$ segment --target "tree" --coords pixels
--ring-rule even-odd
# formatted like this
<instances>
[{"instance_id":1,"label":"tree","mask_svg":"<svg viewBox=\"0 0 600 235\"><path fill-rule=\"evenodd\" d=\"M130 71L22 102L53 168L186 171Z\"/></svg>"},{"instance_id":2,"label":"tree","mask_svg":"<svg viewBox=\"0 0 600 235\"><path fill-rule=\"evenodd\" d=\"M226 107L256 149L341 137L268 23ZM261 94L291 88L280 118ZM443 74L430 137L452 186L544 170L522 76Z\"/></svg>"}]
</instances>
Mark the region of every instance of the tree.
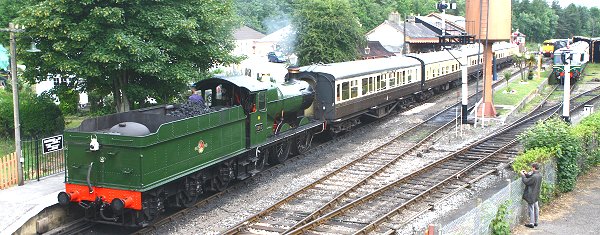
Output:
<instances>
[{"instance_id":1,"label":"tree","mask_svg":"<svg viewBox=\"0 0 600 235\"><path fill-rule=\"evenodd\" d=\"M526 66L527 66L528 70L528 78L530 81L533 77L533 68L537 62L535 56L531 54L529 55L528 55L524 58Z\"/></svg>"},{"instance_id":2,"label":"tree","mask_svg":"<svg viewBox=\"0 0 600 235\"><path fill-rule=\"evenodd\" d=\"M13 21L18 15L19 10L28 5L31 4L31 0L0 0L0 28L7 28L9 23ZM7 45L9 44L9 34L5 32L0 32L0 44Z\"/></svg>"},{"instance_id":3,"label":"tree","mask_svg":"<svg viewBox=\"0 0 600 235\"><path fill-rule=\"evenodd\" d=\"M524 74L523 75L523 70L525 59L523 55L519 53L512 56L513 62L519 69L519 72L521 76L521 81L525 81Z\"/></svg>"},{"instance_id":4,"label":"tree","mask_svg":"<svg viewBox=\"0 0 600 235\"><path fill-rule=\"evenodd\" d=\"M239 20L242 24L254 29L263 33L270 33L286 26L290 23L290 16L292 10L290 0L235 0L235 7Z\"/></svg>"},{"instance_id":5,"label":"tree","mask_svg":"<svg viewBox=\"0 0 600 235\"><path fill-rule=\"evenodd\" d=\"M232 2L228 0L182 0L162 1L142 0L132 1L102 0L76 1L45 0L22 10L17 21L26 26L28 37L21 38L19 48L27 48L32 38L36 38L42 53L38 55L21 53L20 58L29 69L23 75L31 80L45 80L48 74L64 77L73 77L80 81L78 86L87 91L99 91L101 98L112 94L117 112L128 111L133 104L142 104L150 96L162 101L172 98L189 82L201 79L207 70L217 64L226 64L236 60L228 53L233 49L232 32L234 27Z\"/></svg>"},{"instance_id":6,"label":"tree","mask_svg":"<svg viewBox=\"0 0 600 235\"><path fill-rule=\"evenodd\" d=\"M392 9L389 5L388 1L358 0L350 0L354 14L359 20L363 28L367 30L371 30L383 22L387 17L392 10Z\"/></svg>"},{"instance_id":7,"label":"tree","mask_svg":"<svg viewBox=\"0 0 600 235\"><path fill-rule=\"evenodd\" d=\"M299 65L307 65L320 62L328 63L355 60L359 54L359 48L364 48L366 41L363 30L359 23L358 19L352 14L352 8L348 1L344 0L300 0L295 3L295 11L293 17L293 24L297 32L295 51L299 58Z\"/></svg>"},{"instance_id":8,"label":"tree","mask_svg":"<svg viewBox=\"0 0 600 235\"><path fill-rule=\"evenodd\" d=\"M513 74L509 71L505 71L503 74L503 78L506 82L506 92L510 92L512 90L509 85L509 80L511 79L512 75Z\"/></svg>"}]
</instances>

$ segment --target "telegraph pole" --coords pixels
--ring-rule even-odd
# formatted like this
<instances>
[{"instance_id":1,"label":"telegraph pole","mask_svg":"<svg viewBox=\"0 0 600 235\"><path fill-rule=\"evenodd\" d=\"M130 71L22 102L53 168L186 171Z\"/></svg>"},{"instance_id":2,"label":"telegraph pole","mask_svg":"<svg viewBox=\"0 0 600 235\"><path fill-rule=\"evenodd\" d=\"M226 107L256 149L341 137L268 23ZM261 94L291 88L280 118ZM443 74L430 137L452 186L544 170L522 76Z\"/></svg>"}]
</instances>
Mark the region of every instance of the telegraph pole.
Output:
<instances>
[{"instance_id":1,"label":"telegraph pole","mask_svg":"<svg viewBox=\"0 0 600 235\"><path fill-rule=\"evenodd\" d=\"M12 82L13 103L14 123L15 146L15 150L18 161L17 167L18 171L18 186L24 185L23 166L24 160L22 156L21 149L21 141L19 111L18 86L16 54L16 37L15 33L25 31L21 29L17 29L13 23L9 23L9 28L2 31L8 31L10 35L10 71Z\"/></svg>"}]
</instances>

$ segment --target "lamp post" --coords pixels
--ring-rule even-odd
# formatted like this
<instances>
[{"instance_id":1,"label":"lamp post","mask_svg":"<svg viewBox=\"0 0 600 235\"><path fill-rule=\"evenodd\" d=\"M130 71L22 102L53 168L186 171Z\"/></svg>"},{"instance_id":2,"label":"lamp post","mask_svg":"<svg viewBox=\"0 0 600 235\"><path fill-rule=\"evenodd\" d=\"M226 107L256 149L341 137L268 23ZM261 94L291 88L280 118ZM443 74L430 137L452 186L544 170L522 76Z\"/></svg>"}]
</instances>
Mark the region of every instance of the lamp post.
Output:
<instances>
[{"instance_id":1,"label":"lamp post","mask_svg":"<svg viewBox=\"0 0 600 235\"><path fill-rule=\"evenodd\" d=\"M12 23L9 23L9 27L6 29L0 29L2 31L9 32L10 36L10 71L12 83L13 103L14 122L15 144L15 151L17 158L19 162L17 165L18 175L18 185L20 186L24 184L23 166L24 160L22 156L21 149L21 140L19 112L18 87L17 69L16 48L16 33L24 32L25 30L17 26ZM35 43L32 43L32 48L27 52L40 52L40 50L35 47Z\"/></svg>"}]
</instances>

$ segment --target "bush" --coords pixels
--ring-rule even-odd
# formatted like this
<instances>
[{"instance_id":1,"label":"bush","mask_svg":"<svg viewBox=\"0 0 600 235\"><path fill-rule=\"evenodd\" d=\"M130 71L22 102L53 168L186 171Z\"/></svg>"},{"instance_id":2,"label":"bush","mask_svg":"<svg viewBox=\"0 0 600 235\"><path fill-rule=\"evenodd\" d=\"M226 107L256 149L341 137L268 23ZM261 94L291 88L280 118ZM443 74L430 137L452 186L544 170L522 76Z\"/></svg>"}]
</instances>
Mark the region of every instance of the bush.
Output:
<instances>
[{"instance_id":1,"label":"bush","mask_svg":"<svg viewBox=\"0 0 600 235\"><path fill-rule=\"evenodd\" d=\"M572 128L573 135L577 136L580 141L581 146L583 151L581 152L580 157L579 165L583 172L600 163L600 152L598 149L598 141L600 130L600 113L595 113L585 118L576 126Z\"/></svg>"},{"instance_id":2,"label":"bush","mask_svg":"<svg viewBox=\"0 0 600 235\"><path fill-rule=\"evenodd\" d=\"M19 108L21 131L23 137L43 137L64 131L64 118L58 106L57 106L48 95L37 96L31 93L23 92L19 94ZM12 137L14 134L13 107L12 100L12 94L4 91L0 91L0 136L7 136Z\"/></svg>"},{"instance_id":3,"label":"bush","mask_svg":"<svg viewBox=\"0 0 600 235\"><path fill-rule=\"evenodd\" d=\"M556 151L552 148L542 147L530 149L523 153L518 155L515 159L512 164L513 171L518 174L522 169L527 171L532 167L530 167L533 162L543 163L549 160L554 156Z\"/></svg>"},{"instance_id":4,"label":"bush","mask_svg":"<svg viewBox=\"0 0 600 235\"><path fill-rule=\"evenodd\" d=\"M577 176L579 172L579 168L577 164L577 157L581 151L578 138L571 132L570 126L559 118L552 118L544 122L540 122L520 135L519 134L519 139L527 151L537 147L553 148L555 151L557 159L557 187L559 191L564 192L570 191L574 188Z\"/></svg>"},{"instance_id":5,"label":"bush","mask_svg":"<svg viewBox=\"0 0 600 235\"><path fill-rule=\"evenodd\" d=\"M492 234L495 235L507 235L511 234L510 227L510 226L506 218L508 214L508 207L509 201L506 201L500 205L498 209L495 217L491 222L490 227L491 225Z\"/></svg>"},{"instance_id":6,"label":"bush","mask_svg":"<svg viewBox=\"0 0 600 235\"><path fill-rule=\"evenodd\" d=\"M550 202L550 200L554 197L556 193L555 188L553 185L546 182L542 181L540 196L540 202L544 204Z\"/></svg>"}]
</instances>

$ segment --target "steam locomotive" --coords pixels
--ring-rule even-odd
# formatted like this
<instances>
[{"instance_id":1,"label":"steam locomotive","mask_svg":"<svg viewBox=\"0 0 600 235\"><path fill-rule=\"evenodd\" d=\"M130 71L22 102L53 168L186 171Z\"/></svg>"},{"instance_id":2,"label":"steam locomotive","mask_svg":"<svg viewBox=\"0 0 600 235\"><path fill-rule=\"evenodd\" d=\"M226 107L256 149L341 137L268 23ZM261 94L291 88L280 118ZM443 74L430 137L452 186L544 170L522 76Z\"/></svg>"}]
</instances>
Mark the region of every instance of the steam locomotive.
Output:
<instances>
[{"instance_id":1,"label":"steam locomotive","mask_svg":"<svg viewBox=\"0 0 600 235\"><path fill-rule=\"evenodd\" d=\"M223 191L232 181L245 179L259 172L268 164L277 164L286 160L290 155L301 154L310 148L314 135L326 131L332 133L348 132L365 117L381 118L418 100L427 99L436 92L447 90L459 84L461 66L455 58L457 51L443 51L386 58L327 64L322 64L290 69L283 84L261 82L246 76L216 77L200 81L194 85L205 99L205 106L190 109L189 105L164 105L88 119L76 128L64 132L66 169L65 191L58 194L59 205L76 203L85 209L85 218L96 222L129 226L147 226L168 207L189 207L209 191ZM496 65L502 68L511 64L511 56L519 49L513 44L503 43L494 46ZM483 59L478 48L472 47L460 53L467 53L469 76L480 77ZM185 115L189 110L201 111L192 115Z\"/></svg>"}]
</instances>

